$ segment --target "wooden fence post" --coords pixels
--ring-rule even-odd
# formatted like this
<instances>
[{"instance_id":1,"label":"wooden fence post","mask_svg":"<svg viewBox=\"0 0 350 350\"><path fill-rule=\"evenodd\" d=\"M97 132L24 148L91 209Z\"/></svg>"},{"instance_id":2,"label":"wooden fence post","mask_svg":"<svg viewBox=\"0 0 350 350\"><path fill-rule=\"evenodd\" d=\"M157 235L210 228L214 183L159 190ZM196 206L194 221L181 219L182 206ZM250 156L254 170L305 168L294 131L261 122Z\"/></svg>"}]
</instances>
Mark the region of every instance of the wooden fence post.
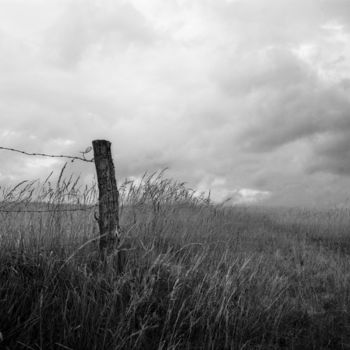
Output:
<instances>
[{"instance_id":1,"label":"wooden fence post","mask_svg":"<svg viewBox=\"0 0 350 350\"><path fill-rule=\"evenodd\" d=\"M118 192L113 161L111 153L111 142L104 140L95 140L92 142L93 148L95 165L96 169L99 193L99 214L98 221L100 233L100 251L102 260L106 262L106 257L112 254L117 254L116 249L120 239L119 234L120 230L119 223L119 192ZM124 268L120 265L120 260L118 257L112 260L118 263L117 269L120 271Z\"/></svg>"}]
</instances>

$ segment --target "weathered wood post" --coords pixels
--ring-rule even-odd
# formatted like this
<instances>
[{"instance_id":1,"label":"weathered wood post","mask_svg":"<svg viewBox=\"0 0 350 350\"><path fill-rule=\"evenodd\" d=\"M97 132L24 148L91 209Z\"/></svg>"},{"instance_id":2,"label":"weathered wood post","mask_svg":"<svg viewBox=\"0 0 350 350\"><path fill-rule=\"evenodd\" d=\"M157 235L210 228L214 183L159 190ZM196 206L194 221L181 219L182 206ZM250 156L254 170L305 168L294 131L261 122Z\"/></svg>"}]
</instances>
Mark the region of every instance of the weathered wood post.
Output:
<instances>
[{"instance_id":1,"label":"weathered wood post","mask_svg":"<svg viewBox=\"0 0 350 350\"><path fill-rule=\"evenodd\" d=\"M92 142L93 148L95 165L96 169L99 193L99 214L98 221L100 233L100 252L102 260L105 262L107 257L112 254L117 254L116 249L120 239L119 234L120 230L119 223L119 192L118 192L113 161L111 153L111 142L104 140L95 140ZM117 269L121 272L120 260L117 256L112 260L118 264Z\"/></svg>"}]
</instances>

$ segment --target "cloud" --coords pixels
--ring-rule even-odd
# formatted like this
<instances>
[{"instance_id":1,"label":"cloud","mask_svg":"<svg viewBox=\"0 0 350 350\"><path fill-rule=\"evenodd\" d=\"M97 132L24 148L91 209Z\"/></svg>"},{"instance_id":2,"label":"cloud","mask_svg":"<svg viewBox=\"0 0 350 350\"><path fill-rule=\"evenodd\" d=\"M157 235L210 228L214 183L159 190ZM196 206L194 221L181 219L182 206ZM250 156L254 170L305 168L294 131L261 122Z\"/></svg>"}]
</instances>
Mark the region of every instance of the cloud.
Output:
<instances>
[{"instance_id":1,"label":"cloud","mask_svg":"<svg viewBox=\"0 0 350 350\"><path fill-rule=\"evenodd\" d=\"M97 137L112 140L118 177L138 177L146 170L150 171L169 166L169 174L201 190L212 189L212 196L220 200L232 194L236 201L258 200L262 203L281 204L316 203L330 195L326 187L334 189L334 198L340 200L349 181L348 141L350 132L349 103L350 69L349 2L338 0L307 1L277 0L195 0L190 2L166 0L42 1L4 0L0 6L0 73L3 81L0 87L0 133L3 145L38 152L75 154L84 149ZM25 160L20 156L7 157L1 152L3 178L21 179L29 174L34 177L47 176L45 166L21 167ZM94 169L90 165L75 163L68 168L91 179ZM57 170L62 163L51 165Z\"/></svg>"},{"instance_id":2,"label":"cloud","mask_svg":"<svg viewBox=\"0 0 350 350\"><path fill-rule=\"evenodd\" d=\"M313 173L321 171L344 175L349 174L347 164L348 155L346 151L348 146L346 141L350 130L348 80L350 75L349 62L346 58L350 51L343 45L349 41L349 36L342 26L329 24L324 27L328 31L320 38L322 30L318 28L319 34L308 44L295 45L294 41L282 43L274 40L274 45L261 46L258 50L253 44L244 52L231 51L214 71L213 76L220 89L233 100L237 101L235 107L239 117L233 119L246 120L238 123L239 135L235 141L242 151L257 153L261 158L263 153L273 155L276 150L297 147L298 141L307 144L307 152L299 156L303 165L300 171ZM322 24L323 18L317 22ZM331 53L326 52L327 47ZM252 8L247 5L246 9Z\"/></svg>"},{"instance_id":3,"label":"cloud","mask_svg":"<svg viewBox=\"0 0 350 350\"><path fill-rule=\"evenodd\" d=\"M308 139L312 142L315 137L325 133L338 133L342 130L350 128L348 115L349 99L344 92L335 87L325 89L311 86L306 83L299 88L287 87L280 93L263 93L255 103L253 112L255 116L255 125L249 128L242 136L245 144L248 149L259 151L269 151L277 147L302 139Z\"/></svg>"},{"instance_id":4,"label":"cloud","mask_svg":"<svg viewBox=\"0 0 350 350\"><path fill-rule=\"evenodd\" d=\"M350 119L349 115L350 101L348 90L342 81L330 84L326 83L314 72L310 72L296 56L292 61L288 60L286 65L285 60L279 61L274 60L274 66L279 68L270 70L268 64L264 64L264 74L253 74L258 79L246 80L242 79L244 88L245 84L253 84L246 96L246 103L249 107L246 112L249 117L249 123L243 128L240 137L242 148L247 151L260 153L265 152L270 152L285 146L293 147L293 143L300 141L307 142L311 151L309 160L305 162L305 170L313 172L318 171L324 171L339 174L349 174L349 169L346 165L350 156L347 151L349 149ZM289 57L293 57L291 52ZM290 74L291 78L287 78Z\"/></svg>"},{"instance_id":5,"label":"cloud","mask_svg":"<svg viewBox=\"0 0 350 350\"><path fill-rule=\"evenodd\" d=\"M222 25L227 27L232 30L233 42L239 43L240 47L247 49L269 45L274 45L297 44L302 40L306 41L318 38L322 35L319 28L327 22L339 23L348 27L350 8L348 0L305 0L302 4L291 0L272 0L258 1L260 0L231 1L219 0L221 1L209 2L210 12L220 20Z\"/></svg>"},{"instance_id":6,"label":"cloud","mask_svg":"<svg viewBox=\"0 0 350 350\"><path fill-rule=\"evenodd\" d=\"M342 131L325 133L318 138L316 142L314 156L307 169L311 172L323 171L341 175L350 176L350 127Z\"/></svg>"},{"instance_id":7,"label":"cloud","mask_svg":"<svg viewBox=\"0 0 350 350\"><path fill-rule=\"evenodd\" d=\"M117 1L106 1L102 3L92 0L83 1L70 1L62 13L48 31L45 37L45 50L48 51L49 57L52 61L63 67L71 68L83 60L89 50L102 55L106 53L110 54L116 50L126 50L131 44L142 45L149 45L153 43L156 38L155 32L152 26L140 12L131 4L127 2Z\"/></svg>"},{"instance_id":8,"label":"cloud","mask_svg":"<svg viewBox=\"0 0 350 350\"><path fill-rule=\"evenodd\" d=\"M259 204L265 201L271 197L271 193L268 191L262 191L254 189L247 188L243 188L233 189L228 192L224 186L217 185L216 187L214 182L213 185L213 189L214 195L212 198L214 201L225 205Z\"/></svg>"}]
</instances>

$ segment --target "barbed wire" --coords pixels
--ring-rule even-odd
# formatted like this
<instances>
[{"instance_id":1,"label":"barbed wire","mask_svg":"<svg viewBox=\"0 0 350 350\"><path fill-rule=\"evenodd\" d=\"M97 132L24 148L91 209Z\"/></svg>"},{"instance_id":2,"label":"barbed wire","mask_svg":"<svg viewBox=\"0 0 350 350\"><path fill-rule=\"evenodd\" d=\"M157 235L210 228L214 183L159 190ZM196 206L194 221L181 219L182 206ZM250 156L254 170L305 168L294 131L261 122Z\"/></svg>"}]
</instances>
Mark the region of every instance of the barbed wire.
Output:
<instances>
[{"instance_id":1,"label":"barbed wire","mask_svg":"<svg viewBox=\"0 0 350 350\"><path fill-rule=\"evenodd\" d=\"M28 209L30 210L24 209L23 210L17 209L0 209L0 213L41 213L60 212L71 212L86 211L94 209L99 205L97 204L87 208L82 208L62 209L50 209L40 210Z\"/></svg>"},{"instance_id":2,"label":"barbed wire","mask_svg":"<svg viewBox=\"0 0 350 350\"><path fill-rule=\"evenodd\" d=\"M0 146L0 150L3 150L20 153L25 155L34 156L38 156L54 158L62 158L71 159L71 161L78 160L92 163L94 162L94 158L89 159L84 156L92 151L92 146L86 147L85 151L79 152L82 156L58 155L34 152L32 153L17 149L13 148L6 147ZM82 207L78 208L63 209L61 208L43 209L39 210L33 209L5 209L0 207L0 213L43 213L66 212L70 212L87 211L92 210L99 206L99 203L83 208ZM58 183L60 183L63 173L66 167L67 163L63 166L58 179ZM27 181L23 181L14 188L16 188ZM51 176L51 173L47 179Z\"/></svg>"},{"instance_id":3,"label":"barbed wire","mask_svg":"<svg viewBox=\"0 0 350 350\"><path fill-rule=\"evenodd\" d=\"M94 162L94 158L88 159L84 155L88 153L92 150L92 147L88 147L85 151L81 152L82 157L65 155L57 155L42 153L32 153L17 149L5 147L0 146L0 150L5 150L31 156L38 156L54 158L62 158L71 159L71 161L78 160L88 162ZM84 208L58 209L47 209L43 210L25 209L6 209L0 208L0 213L39 213L62 212L68 212L87 211L95 208L98 204L92 206ZM64 168L65 170L66 164L61 171L58 183L61 178Z\"/></svg>"},{"instance_id":4,"label":"barbed wire","mask_svg":"<svg viewBox=\"0 0 350 350\"><path fill-rule=\"evenodd\" d=\"M86 159L85 154L90 152L90 146L85 152L79 152L83 154L83 157L64 155L56 155L41 153L31 153L21 150L11 148L3 147L0 146L0 150L5 150L19 153L32 156L40 156L54 158L65 158L73 160L71 161L78 160L88 162L94 162L94 158L90 159Z\"/></svg>"},{"instance_id":5,"label":"barbed wire","mask_svg":"<svg viewBox=\"0 0 350 350\"><path fill-rule=\"evenodd\" d=\"M40 213L61 212L70 212L87 211L92 210L98 207L99 207L100 203L95 203L97 204L92 204L88 206L84 207L64 209L62 208L40 209L5 209L0 207L0 213ZM106 204L111 203L108 201L104 203ZM65 205L63 204L55 204L58 205Z\"/></svg>"}]
</instances>

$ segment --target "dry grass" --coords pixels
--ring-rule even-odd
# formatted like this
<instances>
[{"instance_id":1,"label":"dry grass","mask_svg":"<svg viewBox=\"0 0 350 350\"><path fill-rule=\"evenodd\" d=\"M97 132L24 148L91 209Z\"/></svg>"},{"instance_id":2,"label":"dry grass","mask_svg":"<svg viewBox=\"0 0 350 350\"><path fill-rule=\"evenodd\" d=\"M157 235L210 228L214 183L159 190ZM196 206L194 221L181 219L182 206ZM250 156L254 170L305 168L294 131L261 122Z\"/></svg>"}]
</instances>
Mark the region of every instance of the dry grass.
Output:
<instances>
[{"instance_id":1,"label":"dry grass","mask_svg":"<svg viewBox=\"0 0 350 350\"><path fill-rule=\"evenodd\" d=\"M125 233L128 258L124 271L120 276L111 268L101 269L96 256L97 242L92 239L98 235L96 222L93 217L96 194L94 188L79 188L77 179L60 180L53 184L48 180L43 185L25 183L14 189L4 190L0 209L52 210L47 213L0 213L0 316L1 348L6 349L304 349L350 349L350 240L349 236L350 210L331 210L323 212L297 209L221 208L211 204L203 197L198 197L184 186L157 174L144 178L141 184L125 183L121 188L122 199L121 218ZM67 208L73 209L82 208L87 210L63 212Z\"/></svg>"}]
</instances>

